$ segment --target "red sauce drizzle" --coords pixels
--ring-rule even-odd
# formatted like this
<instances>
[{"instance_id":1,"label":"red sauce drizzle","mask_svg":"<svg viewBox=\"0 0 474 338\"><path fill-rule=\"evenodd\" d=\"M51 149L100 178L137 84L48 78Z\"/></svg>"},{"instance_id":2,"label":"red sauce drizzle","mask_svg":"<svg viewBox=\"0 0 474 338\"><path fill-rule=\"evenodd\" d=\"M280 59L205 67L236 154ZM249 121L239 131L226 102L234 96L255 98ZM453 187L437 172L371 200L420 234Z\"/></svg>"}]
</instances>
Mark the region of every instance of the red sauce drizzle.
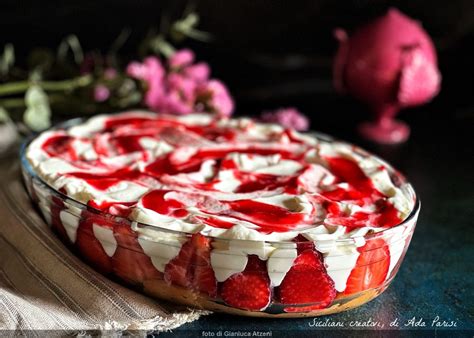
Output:
<instances>
[{"instance_id":1,"label":"red sauce drizzle","mask_svg":"<svg viewBox=\"0 0 474 338\"><path fill-rule=\"evenodd\" d=\"M279 148L266 146L263 142L251 146L238 144L227 147L204 147L199 149L185 161L179 162L172 158L172 153L164 155L147 165L144 172L127 168L99 174L84 172L73 172L66 175L82 179L95 188L101 190L105 190L124 180L135 182L148 175L164 182L164 175L184 174L199 171L204 161L215 160L217 170L233 170L233 174L241 183L235 192L240 193L275 190L281 188L286 194L298 194L298 176L304 169L293 175L282 176L241 171L234 162L226 157L229 153L236 153L265 156L278 154L284 159L295 160L304 165L304 151L296 152L286 149L284 144ZM325 157L330 170L337 177L337 183L347 183L348 187L340 187L320 193L328 200L322 204L328 213L327 217L332 223L346 226L350 229L367 225L389 227L400 223L398 212L374 186L371 181L354 161L340 157ZM204 126L187 125L172 118L160 117L124 117L105 120L105 129L91 140L99 158L96 162L101 164L100 157L109 157L108 150L113 149L113 155L120 155L135 152L145 153L140 141L142 137L160 138L160 132L166 128L178 128L185 133L192 133L196 140L200 137L222 144L226 143L230 144L237 139L238 130L218 127L216 121ZM260 232L285 232L308 224L307 215L293 212L281 207L247 199L228 202L220 201L230 208L218 214L253 223L260 226ZM186 206L178 200L166 198L166 194L173 190L154 190L144 195L141 201L144 207L160 214L178 218L187 217ZM78 157L71 144L74 138L66 135L52 136L42 144L42 149L51 157L61 157L73 162L80 167L82 163L93 164L94 162L78 161ZM88 201L90 206L103 210L113 210L116 215L127 216L136 203ZM359 206L376 205L376 211L372 213L359 211L349 216L344 214L339 206L340 201L348 201ZM199 221L214 227L228 229L235 224L211 217L195 216ZM213 190L218 181L217 176L205 183L189 183L195 190ZM285 137L294 144L304 144L286 129L279 137ZM380 170L386 169L381 165Z\"/></svg>"},{"instance_id":2,"label":"red sauce drizzle","mask_svg":"<svg viewBox=\"0 0 474 338\"><path fill-rule=\"evenodd\" d=\"M155 135L147 133L146 134L128 135L124 135L114 136L110 141L115 147L118 151L119 154L127 154L133 152L141 151L144 149L139 142L141 138L146 137L151 137Z\"/></svg>"},{"instance_id":3,"label":"red sauce drizzle","mask_svg":"<svg viewBox=\"0 0 474 338\"><path fill-rule=\"evenodd\" d=\"M65 158L74 161L78 159L76 153L70 143L75 139L71 137L66 135L56 135L58 136L53 136L48 139L42 144L42 148L48 155L52 157L56 157Z\"/></svg>"},{"instance_id":4,"label":"red sauce drizzle","mask_svg":"<svg viewBox=\"0 0 474 338\"><path fill-rule=\"evenodd\" d=\"M124 180L128 181L132 181L137 179L142 175L139 171L126 168L112 172L103 174L96 174L85 172L75 172L67 173L66 175L82 179L95 188L101 190L105 190L114 185Z\"/></svg>"},{"instance_id":5,"label":"red sauce drizzle","mask_svg":"<svg viewBox=\"0 0 474 338\"><path fill-rule=\"evenodd\" d=\"M348 216L342 213L337 203L326 203L326 209L328 212L328 217L332 219L332 222L351 228L362 227L368 225L384 227L390 227L398 224L402 221L398 215L398 211L393 205L383 198L383 196L373 185L371 181L363 172L356 163L348 159L342 158L326 158L332 172L340 181L349 183L349 189L336 188L335 190L323 192L322 195L331 200L336 201L356 201L356 204L362 206L366 204L376 204L376 213L368 213L360 211Z\"/></svg>"},{"instance_id":6,"label":"red sauce drizzle","mask_svg":"<svg viewBox=\"0 0 474 338\"><path fill-rule=\"evenodd\" d=\"M160 214L180 218L185 217L189 214L184 208L185 206L180 202L176 200L172 199L165 199L165 195L171 191L167 190L154 190L142 197L142 203L145 208L152 210Z\"/></svg>"},{"instance_id":7,"label":"red sauce drizzle","mask_svg":"<svg viewBox=\"0 0 474 338\"><path fill-rule=\"evenodd\" d=\"M151 117L123 117L121 118L111 118L106 120L105 123L105 131L109 131L118 127L127 125L128 126L140 127L144 124L152 122L156 120L155 118Z\"/></svg>"},{"instance_id":8,"label":"red sauce drizzle","mask_svg":"<svg viewBox=\"0 0 474 338\"><path fill-rule=\"evenodd\" d=\"M273 205L250 200L237 200L239 201L227 202L230 207L233 211L232 216L239 219L251 222L260 226L261 227L260 231L269 232L284 232L293 229L298 225L305 223L305 215L301 213L297 213L291 212L284 208Z\"/></svg>"}]
</instances>

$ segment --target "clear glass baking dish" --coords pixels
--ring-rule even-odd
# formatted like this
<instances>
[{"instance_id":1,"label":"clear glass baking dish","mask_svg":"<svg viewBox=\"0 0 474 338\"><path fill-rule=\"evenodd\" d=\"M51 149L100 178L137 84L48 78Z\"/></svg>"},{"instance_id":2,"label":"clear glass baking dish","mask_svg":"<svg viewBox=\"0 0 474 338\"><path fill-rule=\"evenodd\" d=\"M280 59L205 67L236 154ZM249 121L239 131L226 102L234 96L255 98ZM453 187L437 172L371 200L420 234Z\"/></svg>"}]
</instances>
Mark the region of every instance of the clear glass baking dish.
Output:
<instances>
[{"instance_id":1,"label":"clear glass baking dish","mask_svg":"<svg viewBox=\"0 0 474 338\"><path fill-rule=\"evenodd\" d=\"M317 316L340 312L357 307L376 297L388 287L397 273L412 238L421 204L410 185L409 190L415 202L412 211L404 221L394 227L375 233L344 239L339 239L317 244L337 247L337 254L323 255L315 249L315 244L299 236L295 241L282 242L231 240L175 231L153 225L145 224L109 214L72 199L51 187L36 174L24 154L30 141L25 142L21 150L22 172L27 191L49 225L67 246L98 271L106 275L118 277L123 282L153 297L204 309L240 315L264 317L292 317ZM217 280L211 265L211 259L224 270L236 264L244 264L242 272L234 274L224 280ZM297 252L297 257L289 270L274 262L292 252ZM248 247L271 251L274 259L262 260L257 254L245 255ZM390 165L382 161L396 184L406 183L405 178ZM310 261L324 257L324 265L318 267L302 265L306 262L298 257L310 255ZM345 288L334 289L334 281L342 275L346 278ZM280 275L280 282L277 286L269 280L266 270L274 276ZM67 128L82 121L74 119L60 125L55 128ZM306 301L293 302L294 294L305 294ZM331 142L333 138L314 132L314 137ZM331 278L321 278L316 269L323 269ZM374 156L354 146L354 151L365 156ZM328 268L327 260L338 261L337 267ZM235 249L227 250L231 246Z\"/></svg>"}]
</instances>

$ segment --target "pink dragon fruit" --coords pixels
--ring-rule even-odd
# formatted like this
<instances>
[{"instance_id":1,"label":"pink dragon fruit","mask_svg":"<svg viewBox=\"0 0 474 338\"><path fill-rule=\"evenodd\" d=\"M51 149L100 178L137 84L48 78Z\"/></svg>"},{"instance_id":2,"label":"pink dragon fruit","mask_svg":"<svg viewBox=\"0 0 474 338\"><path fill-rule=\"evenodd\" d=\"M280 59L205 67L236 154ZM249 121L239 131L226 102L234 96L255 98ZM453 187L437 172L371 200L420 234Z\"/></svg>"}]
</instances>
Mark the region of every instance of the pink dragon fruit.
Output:
<instances>
[{"instance_id":1,"label":"pink dragon fruit","mask_svg":"<svg viewBox=\"0 0 474 338\"><path fill-rule=\"evenodd\" d=\"M403 142L408 138L410 130L405 123L395 120L395 116L401 108L420 105L432 99L440 90L441 75L437 67L437 60L436 51L430 38L417 21L411 19L396 9L390 9L384 16L380 17L360 28L350 37L341 29L336 29L335 34L340 43L334 64L334 82L337 90L347 92L364 102L368 103L376 117L375 122L364 123L359 126L361 134L372 141L382 143L396 143Z\"/></svg>"}]
</instances>

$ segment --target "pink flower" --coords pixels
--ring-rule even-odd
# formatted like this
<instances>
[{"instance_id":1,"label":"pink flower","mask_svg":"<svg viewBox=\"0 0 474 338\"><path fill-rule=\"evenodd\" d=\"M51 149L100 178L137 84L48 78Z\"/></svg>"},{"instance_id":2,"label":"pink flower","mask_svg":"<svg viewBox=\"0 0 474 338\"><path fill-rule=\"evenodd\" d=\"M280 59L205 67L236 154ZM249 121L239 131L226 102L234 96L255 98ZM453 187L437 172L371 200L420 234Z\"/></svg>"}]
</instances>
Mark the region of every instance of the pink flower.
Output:
<instances>
[{"instance_id":1,"label":"pink flower","mask_svg":"<svg viewBox=\"0 0 474 338\"><path fill-rule=\"evenodd\" d=\"M190 114L194 112L194 105L187 102L183 100L183 99L178 91L170 91L167 95L164 101L163 100L164 105L162 107L161 111L166 113L180 115L185 115Z\"/></svg>"},{"instance_id":2,"label":"pink flower","mask_svg":"<svg viewBox=\"0 0 474 338\"><path fill-rule=\"evenodd\" d=\"M182 96L184 100L189 101L195 101L195 93L197 85L196 81L190 78L188 78L179 73L170 73L167 78L168 82L169 90L175 90L179 92Z\"/></svg>"},{"instance_id":3,"label":"pink flower","mask_svg":"<svg viewBox=\"0 0 474 338\"><path fill-rule=\"evenodd\" d=\"M165 91L164 84L165 70L158 58L154 57L147 57L143 63L135 62L131 62L126 69L127 74L132 77L146 82L147 86L147 91L145 94L145 104L152 109L159 109L163 106L165 98Z\"/></svg>"},{"instance_id":4,"label":"pink flower","mask_svg":"<svg viewBox=\"0 0 474 338\"><path fill-rule=\"evenodd\" d=\"M163 85L158 81L150 81L149 83L148 81L148 86L144 99L146 106L154 110L160 110L163 106L165 98L165 94Z\"/></svg>"},{"instance_id":5,"label":"pink flower","mask_svg":"<svg viewBox=\"0 0 474 338\"><path fill-rule=\"evenodd\" d=\"M228 117L232 114L234 107L234 103L227 89L221 81L215 80L211 80L201 85L198 89L198 96L202 101L207 109L216 114L220 116Z\"/></svg>"},{"instance_id":6,"label":"pink flower","mask_svg":"<svg viewBox=\"0 0 474 338\"><path fill-rule=\"evenodd\" d=\"M94 87L94 100L97 102L103 102L107 100L110 96L110 90L104 85L100 85L100 84Z\"/></svg>"},{"instance_id":7,"label":"pink flower","mask_svg":"<svg viewBox=\"0 0 474 338\"><path fill-rule=\"evenodd\" d=\"M194 60L195 56L193 52L191 50L187 49L186 49L181 50L176 52L169 58L168 63L171 68L179 68L192 64Z\"/></svg>"},{"instance_id":8,"label":"pink flower","mask_svg":"<svg viewBox=\"0 0 474 338\"><path fill-rule=\"evenodd\" d=\"M132 61L128 66L126 71L129 76L146 83L146 91L144 97L144 103L149 108L163 113L184 115L197 111L212 113L222 116L231 116L234 106L233 101L226 87L218 80L209 80L210 70L206 63L193 64L194 58L193 52L189 50L182 50L175 53L168 61L168 68L166 69L157 57L148 57L141 63Z\"/></svg>"},{"instance_id":9,"label":"pink flower","mask_svg":"<svg viewBox=\"0 0 474 338\"><path fill-rule=\"evenodd\" d=\"M133 78L140 79L144 79L146 70L145 69L144 65L136 61L133 61L129 63L126 69L126 74Z\"/></svg>"},{"instance_id":10,"label":"pink flower","mask_svg":"<svg viewBox=\"0 0 474 338\"><path fill-rule=\"evenodd\" d=\"M261 117L262 121L273 123L277 123L286 128L294 129L298 131L305 131L309 129L309 121L307 117L300 112L295 108L289 107L291 108L281 108L273 112L264 112Z\"/></svg>"},{"instance_id":11,"label":"pink flower","mask_svg":"<svg viewBox=\"0 0 474 338\"><path fill-rule=\"evenodd\" d=\"M148 82L153 81L162 80L165 74L165 70L160 61L157 57L147 57L143 63L135 62L131 62L127 67L126 71L128 75L134 78L144 80Z\"/></svg>"},{"instance_id":12,"label":"pink flower","mask_svg":"<svg viewBox=\"0 0 474 338\"><path fill-rule=\"evenodd\" d=\"M210 69L207 63L205 63L201 62L193 65L191 65L183 69L183 74L188 77L196 81L196 82L200 82L207 81L210 75Z\"/></svg>"}]
</instances>

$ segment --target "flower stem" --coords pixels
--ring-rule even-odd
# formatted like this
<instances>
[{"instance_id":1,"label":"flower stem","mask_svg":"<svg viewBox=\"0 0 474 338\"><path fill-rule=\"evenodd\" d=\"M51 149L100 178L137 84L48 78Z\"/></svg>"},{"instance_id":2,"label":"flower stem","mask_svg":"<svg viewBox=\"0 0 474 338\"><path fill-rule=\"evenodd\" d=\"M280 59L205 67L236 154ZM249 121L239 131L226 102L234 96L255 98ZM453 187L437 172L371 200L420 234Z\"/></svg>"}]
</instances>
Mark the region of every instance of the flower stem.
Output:
<instances>
[{"instance_id":1,"label":"flower stem","mask_svg":"<svg viewBox=\"0 0 474 338\"><path fill-rule=\"evenodd\" d=\"M26 106L25 102L23 98L13 98L11 99L0 99L0 106L6 109L17 108L21 108Z\"/></svg>"},{"instance_id":2,"label":"flower stem","mask_svg":"<svg viewBox=\"0 0 474 338\"><path fill-rule=\"evenodd\" d=\"M49 91L70 91L80 87L84 87L92 83L93 79L91 75L84 75L79 77L68 80L58 81L52 82L54 81L47 81L39 83L44 90Z\"/></svg>"},{"instance_id":3,"label":"flower stem","mask_svg":"<svg viewBox=\"0 0 474 338\"><path fill-rule=\"evenodd\" d=\"M22 98L9 98L5 99L0 99L0 107L2 107L6 109L25 108L26 108L26 104L24 99ZM60 94L50 94L48 98L50 104L53 105L60 102L67 101L68 99L62 95Z\"/></svg>"},{"instance_id":4,"label":"flower stem","mask_svg":"<svg viewBox=\"0 0 474 338\"><path fill-rule=\"evenodd\" d=\"M13 82L0 85L0 96L3 95L8 95L20 93L25 92L28 88L31 82L27 81L22 81L20 82Z\"/></svg>"},{"instance_id":5,"label":"flower stem","mask_svg":"<svg viewBox=\"0 0 474 338\"><path fill-rule=\"evenodd\" d=\"M80 87L84 87L92 83L93 79L91 75L85 75L75 78L66 80L58 81L24 81L12 82L0 85L0 96L4 96L22 93L27 91L29 87L33 84L38 84L43 89L47 91L70 91Z\"/></svg>"}]
</instances>

